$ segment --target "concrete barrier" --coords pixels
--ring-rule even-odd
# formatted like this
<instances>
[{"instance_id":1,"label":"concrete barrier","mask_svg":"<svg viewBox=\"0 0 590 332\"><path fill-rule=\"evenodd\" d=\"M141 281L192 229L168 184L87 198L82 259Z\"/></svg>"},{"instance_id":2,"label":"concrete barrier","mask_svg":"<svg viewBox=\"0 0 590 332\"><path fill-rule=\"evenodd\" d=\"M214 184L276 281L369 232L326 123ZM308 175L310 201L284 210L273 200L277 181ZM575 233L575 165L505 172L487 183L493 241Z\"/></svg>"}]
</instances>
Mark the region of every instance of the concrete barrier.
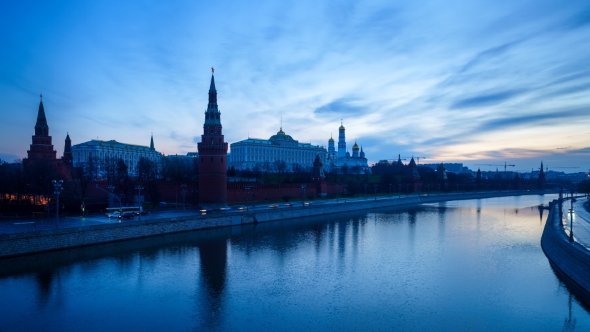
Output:
<instances>
[{"instance_id":1,"label":"concrete barrier","mask_svg":"<svg viewBox=\"0 0 590 332\"><path fill-rule=\"evenodd\" d=\"M585 303L590 303L590 252L576 242L570 242L562 223L562 214L559 207L559 201L557 200L550 204L551 208L544 229L541 240L541 245L544 252L554 270L569 287L573 288L575 294L581 298Z\"/></svg>"},{"instance_id":2,"label":"concrete barrier","mask_svg":"<svg viewBox=\"0 0 590 332\"><path fill-rule=\"evenodd\" d=\"M506 191L504 192L486 192L432 195L412 195L405 197L381 197L377 199L358 200L328 204L313 204L303 207L296 204L292 207L251 212L252 211L205 215L197 214L190 216L142 221L134 221L117 224L109 224L54 230L0 235L0 258L10 257L85 246L94 245L188 231L224 227L261 222L268 222L329 214L344 213L362 210L454 200L475 199L507 196L540 194L548 192L540 191Z\"/></svg>"}]
</instances>

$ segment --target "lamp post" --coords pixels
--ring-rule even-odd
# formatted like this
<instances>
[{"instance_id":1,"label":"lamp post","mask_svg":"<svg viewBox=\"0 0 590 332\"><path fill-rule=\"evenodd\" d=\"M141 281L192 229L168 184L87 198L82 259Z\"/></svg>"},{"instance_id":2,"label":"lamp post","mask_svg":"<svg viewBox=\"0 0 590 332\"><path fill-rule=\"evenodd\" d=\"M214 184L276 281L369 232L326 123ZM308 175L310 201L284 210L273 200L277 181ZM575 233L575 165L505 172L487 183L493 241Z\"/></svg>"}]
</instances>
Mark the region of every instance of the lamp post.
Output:
<instances>
[{"instance_id":1,"label":"lamp post","mask_svg":"<svg viewBox=\"0 0 590 332\"><path fill-rule=\"evenodd\" d=\"M139 216L139 220L141 221L142 207L143 200L141 198L141 190L145 189L144 188L144 187L140 185L136 185L135 189L138 190L138 195L137 199Z\"/></svg>"},{"instance_id":2,"label":"lamp post","mask_svg":"<svg viewBox=\"0 0 590 332\"><path fill-rule=\"evenodd\" d=\"M54 193L56 196L56 228L60 227L59 226L59 196L62 190L63 190L62 183L63 185L63 180L59 180L59 181L54 180L52 181L54 188Z\"/></svg>"},{"instance_id":3,"label":"lamp post","mask_svg":"<svg viewBox=\"0 0 590 332\"><path fill-rule=\"evenodd\" d=\"M181 192L183 201L183 211L185 211L185 199L187 191L186 189L187 185L185 184L181 184L181 188L182 188Z\"/></svg>"},{"instance_id":4,"label":"lamp post","mask_svg":"<svg viewBox=\"0 0 590 332\"><path fill-rule=\"evenodd\" d=\"M111 191L111 194L112 196L109 196L110 200L111 203L113 201L112 197L113 196L114 196L113 192L114 192L115 187L114 185L110 185L106 187ZM110 203L109 208L111 205ZM98 183L97 186L98 188Z\"/></svg>"},{"instance_id":5,"label":"lamp post","mask_svg":"<svg viewBox=\"0 0 590 332\"><path fill-rule=\"evenodd\" d=\"M573 212L574 192L573 187L570 192L571 192L570 207L569 214L570 212L570 234L569 241L572 242L574 241L573 234Z\"/></svg>"},{"instance_id":6,"label":"lamp post","mask_svg":"<svg viewBox=\"0 0 590 332\"><path fill-rule=\"evenodd\" d=\"M338 186L340 185L336 184L335 183L336 191L336 195L337 201L338 203Z\"/></svg>"},{"instance_id":7,"label":"lamp post","mask_svg":"<svg viewBox=\"0 0 590 332\"><path fill-rule=\"evenodd\" d=\"M246 203L247 211L249 211L249 194L251 187L252 186L247 185L243 188L246 190Z\"/></svg>"},{"instance_id":8,"label":"lamp post","mask_svg":"<svg viewBox=\"0 0 590 332\"><path fill-rule=\"evenodd\" d=\"M305 191L306 185L305 184L301 184L302 194L302 206L305 206L305 202L304 199L305 195Z\"/></svg>"},{"instance_id":9,"label":"lamp post","mask_svg":"<svg viewBox=\"0 0 590 332\"><path fill-rule=\"evenodd\" d=\"M347 186L349 185L345 184L343 186L343 190L345 202L346 204L346 202Z\"/></svg>"},{"instance_id":10,"label":"lamp post","mask_svg":"<svg viewBox=\"0 0 590 332\"><path fill-rule=\"evenodd\" d=\"M365 199L367 199L367 186L368 186L365 182L364 186L365 192Z\"/></svg>"},{"instance_id":11,"label":"lamp post","mask_svg":"<svg viewBox=\"0 0 590 332\"><path fill-rule=\"evenodd\" d=\"M377 186L379 185L375 184L373 185L374 187L374 193L375 197L374 195L374 199L376 202L376 196Z\"/></svg>"}]
</instances>

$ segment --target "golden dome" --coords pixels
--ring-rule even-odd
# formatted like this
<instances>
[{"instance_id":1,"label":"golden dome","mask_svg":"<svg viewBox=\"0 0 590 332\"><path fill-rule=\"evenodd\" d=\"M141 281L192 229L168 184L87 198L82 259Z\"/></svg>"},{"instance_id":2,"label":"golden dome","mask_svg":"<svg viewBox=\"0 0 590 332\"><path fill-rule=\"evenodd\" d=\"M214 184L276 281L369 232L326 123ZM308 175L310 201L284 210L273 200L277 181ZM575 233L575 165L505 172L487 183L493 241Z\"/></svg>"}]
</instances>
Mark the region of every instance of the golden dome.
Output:
<instances>
[{"instance_id":1,"label":"golden dome","mask_svg":"<svg viewBox=\"0 0 590 332\"><path fill-rule=\"evenodd\" d=\"M354 147L353 145L352 149L355 150L359 150L359 147L355 141Z\"/></svg>"}]
</instances>

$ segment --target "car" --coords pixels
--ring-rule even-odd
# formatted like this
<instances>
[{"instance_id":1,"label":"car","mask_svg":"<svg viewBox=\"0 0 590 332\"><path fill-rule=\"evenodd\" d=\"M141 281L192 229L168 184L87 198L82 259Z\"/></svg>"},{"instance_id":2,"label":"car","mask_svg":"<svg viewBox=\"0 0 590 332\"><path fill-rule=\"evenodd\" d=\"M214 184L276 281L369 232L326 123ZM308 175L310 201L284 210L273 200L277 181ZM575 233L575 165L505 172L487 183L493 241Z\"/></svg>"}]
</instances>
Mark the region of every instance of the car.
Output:
<instances>
[{"instance_id":1,"label":"car","mask_svg":"<svg viewBox=\"0 0 590 332\"><path fill-rule=\"evenodd\" d=\"M219 209L222 211L227 211L232 209L229 207L223 207Z\"/></svg>"},{"instance_id":2,"label":"car","mask_svg":"<svg viewBox=\"0 0 590 332\"><path fill-rule=\"evenodd\" d=\"M278 208L278 204L272 204L274 205L270 205L269 208Z\"/></svg>"},{"instance_id":3,"label":"car","mask_svg":"<svg viewBox=\"0 0 590 332\"><path fill-rule=\"evenodd\" d=\"M239 210L243 211L241 210L245 210L249 209L245 206L240 206L235 209Z\"/></svg>"},{"instance_id":4,"label":"car","mask_svg":"<svg viewBox=\"0 0 590 332\"><path fill-rule=\"evenodd\" d=\"M120 216L120 212L116 211L116 212L107 213L106 216L109 218L119 218Z\"/></svg>"},{"instance_id":5,"label":"car","mask_svg":"<svg viewBox=\"0 0 590 332\"><path fill-rule=\"evenodd\" d=\"M294 205L291 203L287 203L283 205L287 207L291 207Z\"/></svg>"},{"instance_id":6,"label":"car","mask_svg":"<svg viewBox=\"0 0 590 332\"><path fill-rule=\"evenodd\" d=\"M308 206L312 203L309 202L304 202L304 206Z\"/></svg>"},{"instance_id":7,"label":"car","mask_svg":"<svg viewBox=\"0 0 590 332\"><path fill-rule=\"evenodd\" d=\"M131 212L127 211L129 212L124 212L120 214L119 218L124 219L129 219L134 218L135 214L132 212Z\"/></svg>"},{"instance_id":8,"label":"car","mask_svg":"<svg viewBox=\"0 0 590 332\"><path fill-rule=\"evenodd\" d=\"M141 211L141 215L147 215L151 213L148 211ZM140 212L138 211L133 211L133 212L135 216L139 216L140 214Z\"/></svg>"}]
</instances>

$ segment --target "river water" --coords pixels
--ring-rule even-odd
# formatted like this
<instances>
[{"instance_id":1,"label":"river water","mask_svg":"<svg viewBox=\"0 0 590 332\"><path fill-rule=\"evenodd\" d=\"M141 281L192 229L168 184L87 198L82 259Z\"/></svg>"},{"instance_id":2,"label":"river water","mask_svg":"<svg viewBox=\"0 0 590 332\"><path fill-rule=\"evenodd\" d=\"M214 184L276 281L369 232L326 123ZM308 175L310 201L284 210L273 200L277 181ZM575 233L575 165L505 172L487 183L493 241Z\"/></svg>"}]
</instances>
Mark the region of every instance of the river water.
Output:
<instances>
[{"instance_id":1,"label":"river water","mask_svg":"<svg viewBox=\"0 0 590 332\"><path fill-rule=\"evenodd\" d=\"M128 330L161 331L239 330L369 331L523 331L590 330L590 313L555 275L541 249L540 240L546 217L535 206L555 199L555 195L544 195L443 202L407 208L394 208L179 234L32 256L2 261L0 273L0 331L111 331Z\"/></svg>"}]
</instances>

